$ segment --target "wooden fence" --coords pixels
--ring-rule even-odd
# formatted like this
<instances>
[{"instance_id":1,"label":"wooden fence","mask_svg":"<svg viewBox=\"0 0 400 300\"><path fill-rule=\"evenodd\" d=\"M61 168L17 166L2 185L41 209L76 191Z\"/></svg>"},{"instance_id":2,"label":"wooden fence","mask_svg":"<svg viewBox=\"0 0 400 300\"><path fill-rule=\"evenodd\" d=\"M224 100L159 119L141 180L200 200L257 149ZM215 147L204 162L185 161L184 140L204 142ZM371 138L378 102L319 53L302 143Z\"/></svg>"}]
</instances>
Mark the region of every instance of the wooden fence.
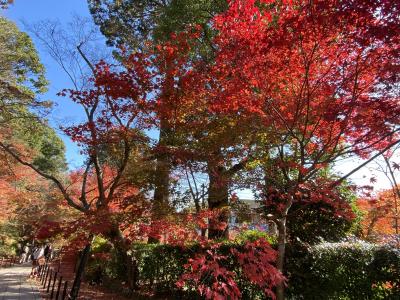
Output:
<instances>
[{"instance_id":1,"label":"wooden fence","mask_svg":"<svg viewBox=\"0 0 400 300\"><path fill-rule=\"evenodd\" d=\"M51 266L52 265L46 261L45 265L39 266L37 282L42 287L42 291L48 295L47 299L62 300L68 299L72 299L69 294L71 287L72 287L69 280L66 280L65 281L61 273L62 269L60 262L57 267ZM0 258L0 268L7 268L19 263L19 257L4 257Z\"/></svg>"},{"instance_id":2,"label":"wooden fence","mask_svg":"<svg viewBox=\"0 0 400 300\"><path fill-rule=\"evenodd\" d=\"M2 257L0 260L0 268L3 268L10 267L15 264L18 263L19 263L19 258L15 256L11 257Z\"/></svg>"},{"instance_id":3,"label":"wooden fence","mask_svg":"<svg viewBox=\"0 0 400 300\"><path fill-rule=\"evenodd\" d=\"M49 264L47 263L39 267L39 274L38 278L39 284L41 284L44 292L48 294L48 299L52 299L59 300L70 299L66 297L68 297L69 282L68 280L63 280L63 275L62 277L60 271L61 265L58 266L57 270Z\"/></svg>"}]
</instances>

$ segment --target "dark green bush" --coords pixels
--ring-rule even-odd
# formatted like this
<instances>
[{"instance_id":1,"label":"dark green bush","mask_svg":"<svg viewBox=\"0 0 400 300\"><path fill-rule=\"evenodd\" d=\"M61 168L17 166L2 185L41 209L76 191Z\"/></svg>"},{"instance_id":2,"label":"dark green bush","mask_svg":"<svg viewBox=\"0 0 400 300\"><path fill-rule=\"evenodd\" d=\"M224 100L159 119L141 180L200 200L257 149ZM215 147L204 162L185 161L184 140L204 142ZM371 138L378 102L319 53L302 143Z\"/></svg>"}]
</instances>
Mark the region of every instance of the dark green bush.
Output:
<instances>
[{"instance_id":1,"label":"dark green bush","mask_svg":"<svg viewBox=\"0 0 400 300\"><path fill-rule=\"evenodd\" d=\"M323 240L331 242L335 242L344 238L349 232L355 224L352 218L343 216L338 218L337 213L338 209L330 203L321 201L321 202L312 203L295 202L292 206L287 218L288 234L288 240L292 241L297 239L310 244L318 244ZM348 207L349 212L350 210L350 205L345 203Z\"/></svg>"},{"instance_id":2,"label":"dark green bush","mask_svg":"<svg viewBox=\"0 0 400 300\"><path fill-rule=\"evenodd\" d=\"M313 246L299 243L287 245L286 269L288 281L287 292L288 299L394 299L400 299L400 250L392 248L383 247L363 242L324 243ZM198 299L197 293L192 290L188 290L184 293L176 287L176 283L184 272L184 266L196 253L200 253L205 250L197 243L186 247L158 244L133 244L132 253L137 262L139 273L139 283L141 290L178 299ZM246 231L238 236L235 241L225 242L218 248L218 253L227 257L224 266L236 274L235 279L242 294L242 299L265 299L263 292L243 278L240 268L231 254L230 249L234 248L240 251L245 241L265 237L270 243L275 241L262 233L251 231ZM91 259L88 268L88 277L95 279L100 269L105 281L114 279L124 281L123 263L117 254L107 241L99 240L94 245ZM102 255L108 256L106 260Z\"/></svg>"},{"instance_id":3,"label":"dark green bush","mask_svg":"<svg viewBox=\"0 0 400 300\"><path fill-rule=\"evenodd\" d=\"M16 244L11 244L13 245L0 245L0 257L5 257L12 256L16 255L17 251L16 250Z\"/></svg>"},{"instance_id":4,"label":"dark green bush","mask_svg":"<svg viewBox=\"0 0 400 300\"><path fill-rule=\"evenodd\" d=\"M105 281L109 283L110 280L119 280L124 281L125 273L124 263L121 259L117 254L111 243L110 243L105 239L98 235L92 242L91 252L85 272L85 280L92 283L99 284Z\"/></svg>"},{"instance_id":5,"label":"dark green bush","mask_svg":"<svg viewBox=\"0 0 400 300\"><path fill-rule=\"evenodd\" d=\"M184 265L188 262L189 258L193 258L195 254L204 251L198 244L183 247L179 246L156 244L135 244L133 247L134 255L138 263L139 269L139 279L142 286L146 286L150 288L158 294L162 294L175 295L177 298L194 299L198 298L196 291L188 290L184 293L176 287L176 283L184 272ZM236 260L231 253L232 247L240 251L244 244L243 236L240 240L229 242L224 242L218 249L218 253L227 257L224 267L236 273L236 277L237 283L242 294L242 299L265 299L264 294L259 288L253 285L241 276L241 270Z\"/></svg>"},{"instance_id":6,"label":"dark green bush","mask_svg":"<svg viewBox=\"0 0 400 300\"><path fill-rule=\"evenodd\" d=\"M289 281L288 296L297 299L400 299L400 253L398 249L388 248L362 242L349 243L323 243L309 248L299 245L293 245L289 247L287 261L287 274Z\"/></svg>"},{"instance_id":7,"label":"dark green bush","mask_svg":"<svg viewBox=\"0 0 400 300\"><path fill-rule=\"evenodd\" d=\"M161 244L152 244L136 243L132 245L132 255L136 261L138 269L138 282L140 287L143 292L155 293L157 295L165 295L174 299L200 299L196 291L192 290L183 291L177 288L176 283L185 271L184 265L198 253L202 253L206 250L196 243L191 245L181 246ZM108 286L116 280L125 281L124 263L119 255L107 240L100 238L96 238L92 245L92 252L86 269L85 276L86 281L96 284L102 283ZM218 253L227 257L224 267L226 267L237 274L236 279L244 299L264 299L264 293L257 287L253 285L241 276L241 269L232 254L230 249L234 248L240 251L246 241L253 241L259 238L265 238L270 242L274 240L265 234L254 230L243 233L236 241L225 241L218 248Z\"/></svg>"},{"instance_id":8,"label":"dark green bush","mask_svg":"<svg viewBox=\"0 0 400 300\"><path fill-rule=\"evenodd\" d=\"M195 249L185 248L176 246L156 244L136 244L133 246L134 256L137 260L139 271L139 278L140 284L150 287L159 293L176 291L175 281L176 283L184 270L184 264L186 264L191 255L191 250L195 252Z\"/></svg>"}]
</instances>

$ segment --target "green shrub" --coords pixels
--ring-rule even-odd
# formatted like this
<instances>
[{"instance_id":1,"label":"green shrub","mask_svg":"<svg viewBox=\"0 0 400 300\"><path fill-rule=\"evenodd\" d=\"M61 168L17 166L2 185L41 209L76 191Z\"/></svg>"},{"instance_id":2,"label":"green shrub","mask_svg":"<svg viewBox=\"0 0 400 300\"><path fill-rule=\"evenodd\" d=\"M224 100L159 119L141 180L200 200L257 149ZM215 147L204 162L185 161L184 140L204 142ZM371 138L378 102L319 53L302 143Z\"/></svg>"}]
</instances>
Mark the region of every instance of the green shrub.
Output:
<instances>
[{"instance_id":1,"label":"green shrub","mask_svg":"<svg viewBox=\"0 0 400 300\"><path fill-rule=\"evenodd\" d=\"M288 279L287 293L288 299L400 299L400 250L363 242L343 242L341 243L324 243L313 246L299 243L287 245L286 264L286 275ZM184 272L184 266L196 253L200 253L205 250L198 244L182 247L173 245L136 243L132 245L132 253L137 263L138 268L139 284L142 290L179 299L198 299L197 293L193 290L187 290L183 292L177 288L176 283ZM235 279L242 294L242 299L265 299L263 292L257 287L251 284L242 276L240 268L231 253L232 247L240 251L246 241L253 241L261 237L276 245L275 241L267 235L256 231L250 230L242 233L233 241L224 241L218 249L218 253L227 257L224 267L235 273ZM100 270L105 279L125 281L124 263L106 240L99 239L93 244L92 255L87 271L88 278L95 279Z\"/></svg>"},{"instance_id":2,"label":"green shrub","mask_svg":"<svg viewBox=\"0 0 400 300\"><path fill-rule=\"evenodd\" d=\"M193 258L195 254L204 251L199 244L194 244L186 247L160 244L133 244L133 251L139 267L139 280L142 286L146 286L158 294L168 294L180 299L198 299L197 291L193 290L187 290L183 292L177 288L176 283L180 278L184 272L184 265L188 263L189 258ZM239 240L231 241L225 241L218 248L218 254L222 255L227 257L224 267L236 274L235 279L242 294L242 299L265 299L264 292L258 287L250 283L241 273L241 268L231 252L232 248L241 251L245 241L255 239L260 234L255 231L245 233ZM269 239L264 233L262 237Z\"/></svg>"},{"instance_id":3,"label":"green shrub","mask_svg":"<svg viewBox=\"0 0 400 300\"><path fill-rule=\"evenodd\" d=\"M5 245L0 245L0 257L16 256L17 245L15 244L7 245L9 244L3 244Z\"/></svg>"},{"instance_id":4,"label":"green shrub","mask_svg":"<svg viewBox=\"0 0 400 300\"><path fill-rule=\"evenodd\" d=\"M91 247L91 252L94 253L109 252L111 248L111 244L104 238L100 236L96 236L93 240Z\"/></svg>"},{"instance_id":5,"label":"green shrub","mask_svg":"<svg viewBox=\"0 0 400 300\"><path fill-rule=\"evenodd\" d=\"M298 299L400 299L400 253L398 249L383 247L363 242L323 243L309 248L299 245L291 245L288 250L287 274L289 279L288 296Z\"/></svg>"},{"instance_id":6,"label":"green shrub","mask_svg":"<svg viewBox=\"0 0 400 300\"><path fill-rule=\"evenodd\" d=\"M107 240L100 236L96 236L92 243L91 250L91 254L86 267L85 274L85 279L90 282L98 284L101 282L105 281L109 282L110 280L119 279L123 282L126 275L124 265L125 262L121 261L121 257L117 255L116 251L111 243Z\"/></svg>"},{"instance_id":7,"label":"green shrub","mask_svg":"<svg viewBox=\"0 0 400 300\"><path fill-rule=\"evenodd\" d=\"M235 241L239 242L237 243L242 243L246 241L250 241L253 242L261 238L265 239L273 246L277 244L277 240L275 236L272 236L265 232L257 230L246 230L241 232L235 237Z\"/></svg>"},{"instance_id":8,"label":"green shrub","mask_svg":"<svg viewBox=\"0 0 400 300\"><path fill-rule=\"evenodd\" d=\"M191 254L190 249L176 246L159 244L133 244L133 250L134 256L137 261L139 270L139 280L141 284L149 287L160 293L176 291L175 281L176 283L184 270L184 264L186 264Z\"/></svg>"}]
</instances>

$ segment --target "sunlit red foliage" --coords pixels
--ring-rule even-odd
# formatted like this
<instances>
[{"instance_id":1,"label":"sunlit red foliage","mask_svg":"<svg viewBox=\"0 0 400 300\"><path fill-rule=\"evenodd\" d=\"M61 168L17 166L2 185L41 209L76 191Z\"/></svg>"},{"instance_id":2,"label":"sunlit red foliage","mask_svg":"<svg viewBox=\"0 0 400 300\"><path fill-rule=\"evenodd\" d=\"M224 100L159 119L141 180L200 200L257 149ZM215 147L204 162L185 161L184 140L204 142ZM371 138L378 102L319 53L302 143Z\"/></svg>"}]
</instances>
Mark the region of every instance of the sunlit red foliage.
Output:
<instances>
[{"instance_id":1,"label":"sunlit red foliage","mask_svg":"<svg viewBox=\"0 0 400 300\"><path fill-rule=\"evenodd\" d=\"M219 243L202 243L203 253L197 253L193 259L189 259L189 262L185 266L186 271L177 283L178 287L182 288L186 286L192 287L196 290L206 299L240 299L242 295L237 282L237 275L231 268L228 262L228 256L235 261L243 274L243 278L262 289L267 296L275 300L275 295L272 290L278 283L283 282L284 278L274 265L276 258L276 253L265 239L260 239L253 242L247 242L241 250L231 249L230 253L225 254L221 254L220 247L223 245Z\"/></svg>"},{"instance_id":2,"label":"sunlit red foliage","mask_svg":"<svg viewBox=\"0 0 400 300\"><path fill-rule=\"evenodd\" d=\"M234 273L230 271L223 265L227 257L219 254L213 249L209 249L206 254L197 254L194 259L190 259L188 264L184 266L189 271L182 276L181 280L177 282L177 286L182 288L187 284L195 286L200 295L204 296L207 299L225 299L229 297L232 299L240 299L241 293L234 279Z\"/></svg>"},{"instance_id":3,"label":"sunlit red foliage","mask_svg":"<svg viewBox=\"0 0 400 300\"><path fill-rule=\"evenodd\" d=\"M247 242L244 246L242 252L235 249L230 250L235 256L243 270L244 277L252 283L260 287L264 291L265 295L274 299L275 295L272 289L274 287L279 283L284 281L284 278L280 272L276 269L275 264L277 256L277 252L271 248L268 242L264 239L259 239L253 242Z\"/></svg>"},{"instance_id":4,"label":"sunlit red foliage","mask_svg":"<svg viewBox=\"0 0 400 300\"><path fill-rule=\"evenodd\" d=\"M88 241L89 236L98 235L108 235L118 227L123 232L127 243L142 238L138 231L134 232L133 228L138 228L139 224L150 217L149 212L150 206L149 202L145 200L143 196L137 188L123 181L115 190L112 200L107 203L107 206L99 207L91 204L96 202L99 196L96 174L88 173L86 180L86 198L91 207L83 214L76 212L70 210L70 215L61 224L64 237L68 238L72 237L77 249ZM68 193L73 197L79 197L81 192L83 176L82 177L83 170L77 170L70 173L70 184L68 187ZM106 185L109 177L111 183L115 175L115 171L111 168L105 167L103 174ZM63 206L68 208L68 203L64 200ZM119 224L116 228L114 224Z\"/></svg>"},{"instance_id":5,"label":"sunlit red foliage","mask_svg":"<svg viewBox=\"0 0 400 300\"><path fill-rule=\"evenodd\" d=\"M145 240L149 238L155 238L162 243L184 246L188 243L192 243L196 241L203 242L207 240L206 237L201 235L201 231L216 226L217 229L224 230L227 226L227 224L218 220L221 214L221 210L215 209L216 210L205 209L195 213L187 212L171 214L166 218L162 219L155 219L148 210L147 219L142 218L142 222L138 227L138 223L130 224L124 231L128 236L134 233L141 237ZM140 235L136 234L139 230ZM212 226L208 224L212 222Z\"/></svg>"},{"instance_id":6,"label":"sunlit red foliage","mask_svg":"<svg viewBox=\"0 0 400 300\"><path fill-rule=\"evenodd\" d=\"M293 203L305 208L307 205L320 204L326 205L330 207L335 217L344 218L350 220L354 219L355 215L348 200L341 194L340 189L332 186L333 180L322 178L317 178L316 180L308 182L309 183L299 185L299 189L294 196ZM278 215L284 210L285 204L288 200L289 195L283 194L277 189L270 188L262 194L263 203L263 207L270 213ZM322 212L325 209L321 208Z\"/></svg>"},{"instance_id":7,"label":"sunlit red foliage","mask_svg":"<svg viewBox=\"0 0 400 300\"><path fill-rule=\"evenodd\" d=\"M35 238L39 239L40 240L45 240L54 237L59 234L63 232L62 227L61 227L59 222L44 220L46 221L41 222L37 231L36 232Z\"/></svg>"},{"instance_id":8,"label":"sunlit red foliage","mask_svg":"<svg viewBox=\"0 0 400 300\"><path fill-rule=\"evenodd\" d=\"M11 158L5 155L1 151L0 156L1 165L0 170L0 222L4 222L11 221L15 224L19 224L21 229L25 228L21 234L23 238L34 238L37 231L43 222L50 222L60 212L59 208L61 197L51 184L40 176L30 168L21 165ZM23 145L14 145L25 155L32 155L32 151L28 151Z\"/></svg>"},{"instance_id":9,"label":"sunlit red foliage","mask_svg":"<svg viewBox=\"0 0 400 300\"><path fill-rule=\"evenodd\" d=\"M364 236L370 238L376 238L380 236L392 234L396 234L395 218L396 216L395 211L395 199L396 195L394 194L392 189L379 192L376 196L372 196L368 198L364 198L358 199L357 204L360 209L364 214L362 222L362 228Z\"/></svg>"},{"instance_id":10,"label":"sunlit red foliage","mask_svg":"<svg viewBox=\"0 0 400 300\"><path fill-rule=\"evenodd\" d=\"M231 1L230 10L215 18L215 26L220 32L216 40L220 51L210 76L210 84L215 83L210 103L215 111L260 115L266 123L274 126L275 134L295 134L303 140L306 157L317 157L323 153L351 150L365 156L372 145L376 148L383 147L387 142L380 140L393 131L393 124L398 123L397 93L392 93L392 85L397 82L396 71L400 67L394 58L400 54L398 28L393 27L398 17L390 18L397 9L386 3L368 1L362 4L346 1L339 3L335 1L283 1L280 5L273 1L260 1L261 5L257 5L258 1L239 1ZM304 168L304 175L309 172L310 167L302 164L297 168ZM385 17L378 19L376 15L378 8ZM268 5L274 5L277 9L269 9ZM351 147L343 145L346 140Z\"/></svg>"},{"instance_id":11,"label":"sunlit red foliage","mask_svg":"<svg viewBox=\"0 0 400 300\"><path fill-rule=\"evenodd\" d=\"M212 40L214 59L212 63L195 59L190 47L198 37L197 29L193 28L172 37L170 42L130 54L121 51L122 68L102 62L93 68L92 87L85 91L68 90L61 92L83 107L87 119L79 124L64 128L65 133L80 145L87 159L85 168L71 175L71 185L67 188L53 177L49 177L60 189L68 205L82 213L67 224L64 230L82 241L96 234L104 234L127 253L131 241L152 237L174 244L198 238L197 229L214 228L223 231L227 225L214 211L186 216L173 215L154 220L145 195L140 193L140 188L124 181L124 171L135 143L148 142L139 131L156 127L188 137L188 141L202 139L210 143L196 149L161 144L152 149L155 156L167 153L176 164L191 160L206 161L211 188L229 190L232 177L225 174L225 157L219 154L240 144L241 151L228 153L227 158L243 162L268 160L263 172L275 182L269 186L261 184L253 187L264 192L264 201L270 213L265 215L277 224L279 231L279 251L277 267L283 271L286 236L286 218L293 202L327 203L333 207L337 217L354 218L335 188L342 181L322 182L320 174L339 158L354 155L366 158L396 142L400 115L398 87L400 64L400 5L398 1L275 0L230 0L228 9L209 21L216 33ZM178 285L194 284L201 295L209 299L238 299L241 295L232 271L223 265L227 257L217 252L218 244L211 244L188 263L186 273ZM282 286L282 278L271 265L277 256L264 241L246 244L243 252L233 251L249 281L262 287L267 295L273 297L271 288L276 285ZM101 155L105 147L119 148L122 154L118 165L103 163ZM250 131L258 140L247 143L245 139ZM212 147L214 136L222 137L216 147ZM377 209L387 213L385 204ZM226 131L220 129L227 119ZM217 202L212 208L221 208Z\"/></svg>"}]
</instances>

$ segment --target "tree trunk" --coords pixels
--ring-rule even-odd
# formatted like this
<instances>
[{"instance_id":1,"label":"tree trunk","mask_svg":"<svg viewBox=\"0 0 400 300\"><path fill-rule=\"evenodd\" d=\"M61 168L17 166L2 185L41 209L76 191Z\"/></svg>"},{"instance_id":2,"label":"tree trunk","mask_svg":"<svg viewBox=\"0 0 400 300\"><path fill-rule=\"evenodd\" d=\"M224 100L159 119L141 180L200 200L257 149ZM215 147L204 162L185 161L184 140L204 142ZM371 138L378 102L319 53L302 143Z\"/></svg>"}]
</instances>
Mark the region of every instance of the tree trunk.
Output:
<instances>
[{"instance_id":1,"label":"tree trunk","mask_svg":"<svg viewBox=\"0 0 400 300\"><path fill-rule=\"evenodd\" d=\"M167 214L170 209L169 200L169 194L170 178L171 166L168 153L164 152L165 151L165 147L169 146L169 131L167 121L162 118L160 122L160 130L158 146L160 147L162 152L158 154L156 164L156 168L154 178L154 183L155 187L153 199L153 216L157 219L161 218ZM159 241L157 239L150 237L148 241L150 243L156 243Z\"/></svg>"},{"instance_id":2,"label":"tree trunk","mask_svg":"<svg viewBox=\"0 0 400 300\"><path fill-rule=\"evenodd\" d=\"M286 243L287 223L286 225L287 219L287 215L293 203L293 199L292 194L296 194L296 190L288 193L289 198L285 205L284 209L281 213L281 217L275 221L276 223L278 231L278 248L277 269L282 273L280 274L284 275L284 265L285 257ZM284 300L285 298L284 292L285 288L284 282L282 282L277 285L277 292L276 294L277 300Z\"/></svg>"},{"instance_id":3,"label":"tree trunk","mask_svg":"<svg viewBox=\"0 0 400 300\"><path fill-rule=\"evenodd\" d=\"M229 213L228 209L229 201L229 183L224 176L225 168L222 166L218 166L209 168L209 184L208 205L211 210L217 209L221 209L221 213L216 220L210 220L209 224L208 233L208 239L215 239L227 237L229 236L229 231L228 226L224 229L218 228L220 223L225 223L228 225L229 219Z\"/></svg>"},{"instance_id":4,"label":"tree trunk","mask_svg":"<svg viewBox=\"0 0 400 300\"><path fill-rule=\"evenodd\" d=\"M277 264L277 268L283 275L284 267L285 254L286 242L286 217L281 218L278 222L277 220L278 234L278 253ZM282 282L277 285L277 292L276 294L277 300L284 300L284 283Z\"/></svg>"},{"instance_id":5,"label":"tree trunk","mask_svg":"<svg viewBox=\"0 0 400 300\"><path fill-rule=\"evenodd\" d=\"M170 178L169 180L170 173L170 169L171 169L169 160L166 154L162 154L157 160L156 166L155 183L155 188L153 202L153 211L155 216L164 216L169 209L169 192Z\"/></svg>"},{"instance_id":6,"label":"tree trunk","mask_svg":"<svg viewBox=\"0 0 400 300\"><path fill-rule=\"evenodd\" d=\"M77 271L75 277L70 293L68 298L72 300L76 300L78 296L81 283L85 268L87 261L89 257L91 245L91 241L85 247L82 253Z\"/></svg>"},{"instance_id":7,"label":"tree trunk","mask_svg":"<svg viewBox=\"0 0 400 300\"><path fill-rule=\"evenodd\" d=\"M138 278L139 272L138 274L138 270L137 263L136 262L131 255L129 255L127 250L121 247L121 249L117 244L113 245L116 247L117 252L122 260L124 264L124 274L126 277L126 281L128 285L129 291L132 292L139 289Z\"/></svg>"},{"instance_id":8,"label":"tree trunk","mask_svg":"<svg viewBox=\"0 0 400 300\"><path fill-rule=\"evenodd\" d=\"M127 252L131 250L131 246L126 240L119 228L117 224L115 224L110 232L109 238L110 237L115 248L124 265L123 273L126 277L126 281L128 285L129 291L132 292L139 289L138 280L138 269L137 265L136 260L135 261L131 255Z\"/></svg>"},{"instance_id":9,"label":"tree trunk","mask_svg":"<svg viewBox=\"0 0 400 300\"><path fill-rule=\"evenodd\" d=\"M171 167L168 154L164 148L169 146L169 137L170 133L168 127L167 121L161 118L160 125L160 129L158 147L162 148L161 149L161 153L157 156L156 168L156 172L154 180L155 185L154 198L154 213L163 215L165 209L169 206L169 197L170 173Z\"/></svg>"}]
</instances>

